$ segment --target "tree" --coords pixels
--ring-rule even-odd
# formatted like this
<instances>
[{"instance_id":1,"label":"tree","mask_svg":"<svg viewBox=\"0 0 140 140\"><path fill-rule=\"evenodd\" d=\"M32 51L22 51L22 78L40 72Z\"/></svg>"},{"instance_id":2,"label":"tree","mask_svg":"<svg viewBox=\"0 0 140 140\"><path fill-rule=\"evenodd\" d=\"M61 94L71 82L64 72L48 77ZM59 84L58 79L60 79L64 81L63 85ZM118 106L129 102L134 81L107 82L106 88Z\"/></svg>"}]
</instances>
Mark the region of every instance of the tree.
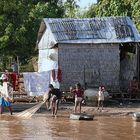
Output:
<instances>
[{"instance_id":1,"label":"tree","mask_svg":"<svg viewBox=\"0 0 140 140\"><path fill-rule=\"evenodd\" d=\"M77 10L79 7L76 2L76 0L66 0L66 2L64 4L65 9L65 13L64 17L68 17L71 18L76 17Z\"/></svg>"},{"instance_id":2,"label":"tree","mask_svg":"<svg viewBox=\"0 0 140 140\"><path fill-rule=\"evenodd\" d=\"M0 0L0 51L3 57L19 56L20 61L22 64L27 63L30 58L34 55L36 54L35 47L37 36L38 29L41 22L44 17L63 17L64 13L64 7L62 1L63 0L27 0L29 1L23 0Z\"/></svg>"},{"instance_id":3,"label":"tree","mask_svg":"<svg viewBox=\"0 0 140 140\"><path fill-rule=\"evenodd\" d=\"M100 16L124 16L128 15L127 16L131 15L131 6L129 2L128 1L128 0L123 1L125 0L101 0L98 2L97 15Z\"/></svg>"},{"instance_id":4,"label":"tree","mask_svg":"<svg viewBox=\"0 0 140 140\"><path fill-rule=\"evenodd\" d=\"M96 17L97 13L96 10L97 12L97 4L93 4L89 6L88 9L81 12L81 17L84 18L91 18Z\"/></svg>"},{"instance_id":5,"label":"tree","mask_svg":"<svg viewBox=\"0 0 140 140\"><path fill-rule=\"evenodd\" d=\"M136 17L134 18L133 19L133 20L140 32L140 7L139 9L140 5L140 1L138 0L98 0L97 3L98 4L93 4L89 7L87 11L85 11L83 15L87 17L92 17L97 16L95 17L111 16L123 16Z\"/></svg>"},{"instance_id":6,"label":"tree","mask_svg":"<svg viewBox=\"0 0 140 140\"><path fill-rule=\"evenodd\" d=\"M131 14L132 18L132 19L136 25L138 30L139 30L140 33L140 1L138 0L132 0L131 2L132 12L132 16Z\"/></svg>"}]
</instances>

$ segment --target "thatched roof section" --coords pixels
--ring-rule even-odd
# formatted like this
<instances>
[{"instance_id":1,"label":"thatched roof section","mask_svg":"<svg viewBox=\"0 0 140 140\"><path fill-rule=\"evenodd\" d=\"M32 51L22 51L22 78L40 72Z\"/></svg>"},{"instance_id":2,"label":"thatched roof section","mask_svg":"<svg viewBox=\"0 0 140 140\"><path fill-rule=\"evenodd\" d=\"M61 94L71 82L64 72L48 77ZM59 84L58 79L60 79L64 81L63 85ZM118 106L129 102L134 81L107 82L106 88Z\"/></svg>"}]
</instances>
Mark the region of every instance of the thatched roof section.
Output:
<instances>
[{"instance_id":1,"label":"thatched roof section","mask_svg":"<svg viewBox=\"0 0 140 140\"><path fill-rule=\"evenodd\" d=\"M129 17L104 17L102 18L88 18L82 19L62 18L56 18L58 19L52 18L47 18L43 19L43 21L40 27L38 39L38 43L39 42L43 35L44 31L42 31L42 27L46 30L48 29L49 30L47 34L44 36L48 37L51 33L52 41L48 39L55 44L58 43L113 43L132 42L140 42L140 36L137 30L132 22ZM45 29L44 27L45 25L46 27Z\"/></svg>"}]
</instances>

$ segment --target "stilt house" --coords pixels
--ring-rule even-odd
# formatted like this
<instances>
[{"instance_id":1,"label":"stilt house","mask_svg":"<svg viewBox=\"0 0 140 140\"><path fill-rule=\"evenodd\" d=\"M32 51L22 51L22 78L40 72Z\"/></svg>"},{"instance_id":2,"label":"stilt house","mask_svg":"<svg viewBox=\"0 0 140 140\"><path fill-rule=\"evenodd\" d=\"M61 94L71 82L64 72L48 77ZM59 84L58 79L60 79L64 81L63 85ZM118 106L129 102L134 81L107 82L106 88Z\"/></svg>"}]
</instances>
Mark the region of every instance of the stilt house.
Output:
<instances>
[{"instance_id":1,"label":"stilt house","mask_svg":"<svg viewBox=\"0 0 140 140\"><path fill-rule=\"evenodd\" d=\"M61 82L60 87L64 90L68 90L69 86L73 85L79 81L83 86L92 87L98 87L99 85L103 85L109 90L127 89L129 81L135 76L140 77L140 63L139 58L140 36L136 28L129 17L103 17L101 18L87 18L83 19L63 18L44 18L41 24L38 34L37 45L39 50L38 69L40 71L45 71L58 70L59 67L61 71ZM57 82L57 77L54 81L54 83Z\"/></svg>"}]
</instances>

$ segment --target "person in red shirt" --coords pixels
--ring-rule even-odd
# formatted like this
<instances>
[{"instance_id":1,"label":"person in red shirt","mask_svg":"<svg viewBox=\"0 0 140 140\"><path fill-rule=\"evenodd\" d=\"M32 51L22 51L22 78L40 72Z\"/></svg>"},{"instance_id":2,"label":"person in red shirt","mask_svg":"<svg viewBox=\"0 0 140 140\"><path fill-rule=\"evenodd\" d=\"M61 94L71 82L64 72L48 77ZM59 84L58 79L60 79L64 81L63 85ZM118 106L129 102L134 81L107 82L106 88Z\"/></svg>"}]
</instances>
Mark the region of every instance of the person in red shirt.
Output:
<instances>
[{"instance_id":1,"label":"person in red shirt","mask_svg":"<svg viewBox=\"0 0 140 140\"><path fill-rule=\"evenodd\" d=\"M132 97L132 95L136 95L137 98L137 94L140 92L139 88L139 84L137 78L138 77L133 77L133 81L132 79L129 84L128 92L130 96L130 100Z\"/></svg>"},{"instance_id":2,"label":"person in red shirt","mask_svg":"<svg viewBox=\"0 0 140 140\"><path fill-rule=\"evenodd\" d=\"M75 104L74 109L74 113L77 113L77 108L79 104L79 113L81 113L82 99L83 101L84 90L82 88L80 83L78 83L75 85L75 89L74 90L71 86L70 88L70 92L74 94L75 98Z\"/></svg>"}]
</instances>

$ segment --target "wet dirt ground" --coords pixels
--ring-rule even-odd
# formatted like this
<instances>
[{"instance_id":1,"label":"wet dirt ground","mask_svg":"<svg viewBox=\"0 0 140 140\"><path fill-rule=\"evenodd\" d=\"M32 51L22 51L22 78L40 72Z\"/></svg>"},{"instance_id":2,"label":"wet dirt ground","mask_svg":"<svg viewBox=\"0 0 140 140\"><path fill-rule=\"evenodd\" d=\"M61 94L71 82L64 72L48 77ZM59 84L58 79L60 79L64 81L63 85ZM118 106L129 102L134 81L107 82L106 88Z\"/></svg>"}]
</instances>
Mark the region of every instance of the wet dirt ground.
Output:
<instances>
[{"instance_id":1,"label":"wet dirt ground","mask_svg":"<svg viewBox=\"0 0 140 140\"><path fill-rule=\"evenodd\" d=\"M13 113L12 117L5 109L0 118L0 139L5 140L121 140L119 139L128 140L135 140L140 139L140 132L139 134L140 126L140 122L133 121L131 116L133 112L140 112L140 103L134 104L135 103L124 105L122 105L107 107L106 106L102 112L98 111L96 107L87 106L83 106L82 109L83 112L94 114L94 121L88 121L70 120L69 117L73 110L73 104L62 104L60 105L57 117L52 117L51 112L46 110L45 104L29 119L25 119L19 118L15 116L18 112L22 111L35 105L34 103L26 104L28 103L14 103L13 106Z\"/></svg>"}]
</instances>

